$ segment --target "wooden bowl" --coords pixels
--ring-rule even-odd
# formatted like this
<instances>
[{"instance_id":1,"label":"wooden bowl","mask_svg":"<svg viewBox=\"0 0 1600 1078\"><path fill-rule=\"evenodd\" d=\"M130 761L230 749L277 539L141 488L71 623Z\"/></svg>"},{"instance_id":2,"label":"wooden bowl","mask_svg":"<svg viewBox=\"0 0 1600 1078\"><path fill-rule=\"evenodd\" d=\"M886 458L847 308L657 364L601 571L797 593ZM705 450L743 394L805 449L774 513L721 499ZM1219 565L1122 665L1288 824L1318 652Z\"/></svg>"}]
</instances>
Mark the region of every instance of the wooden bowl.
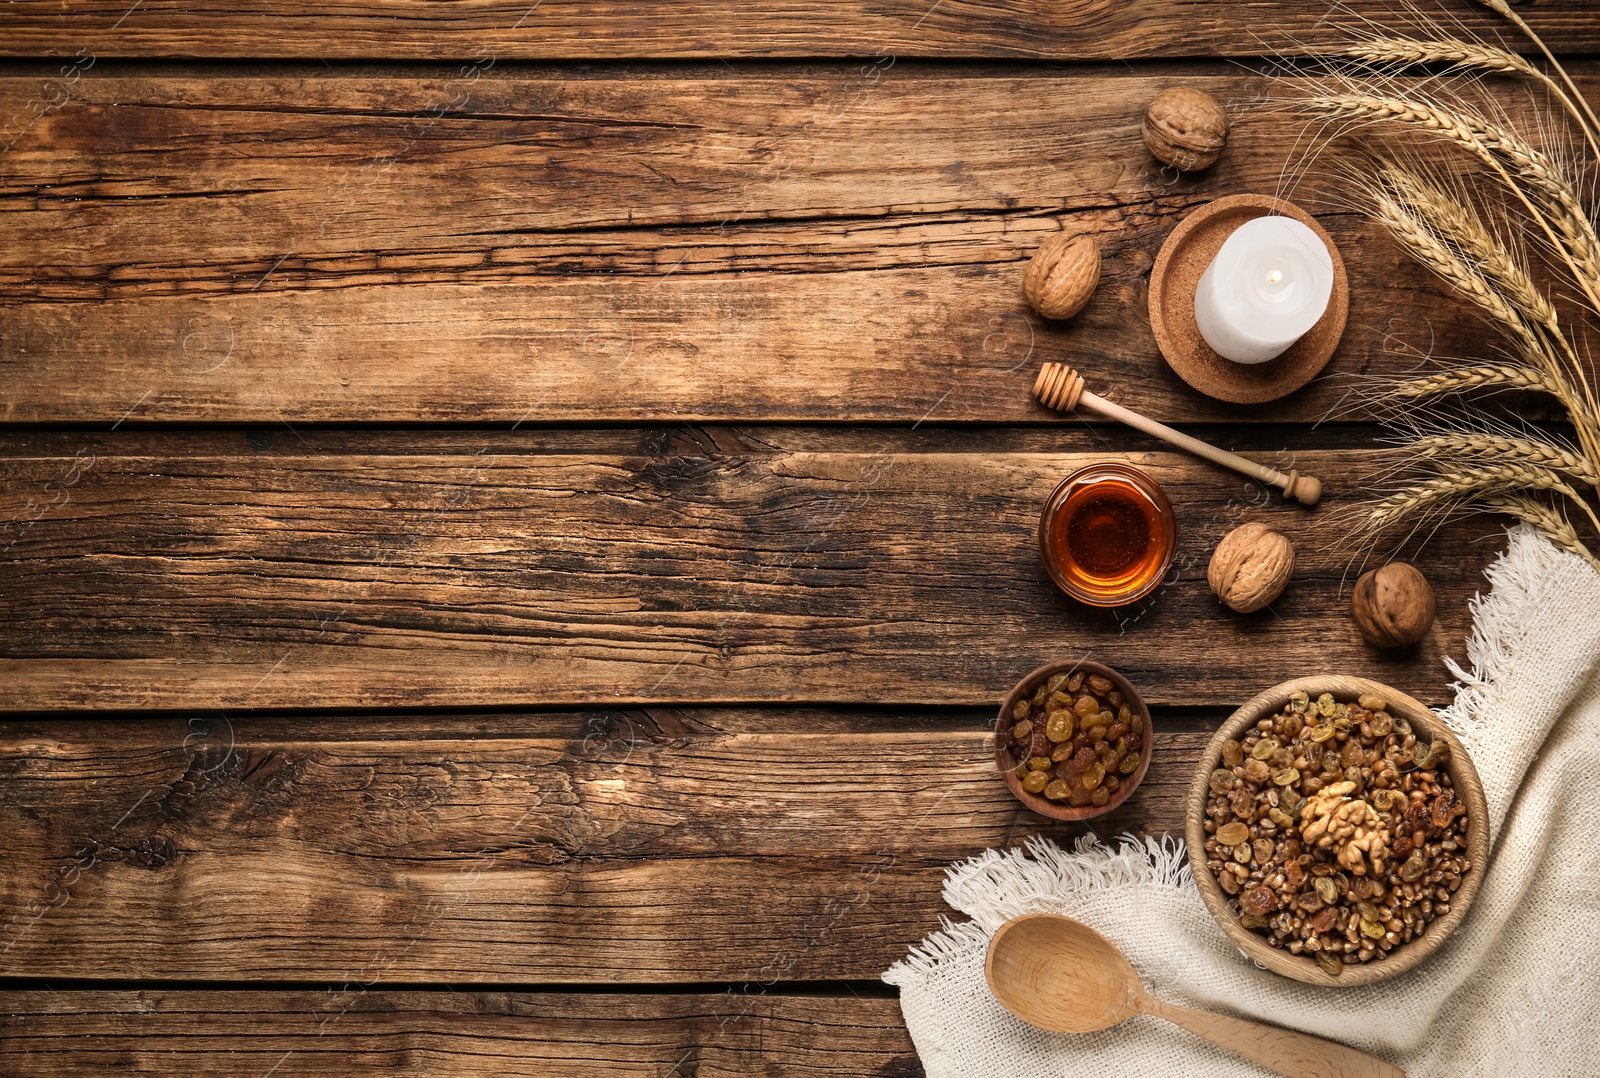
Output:
<instances>
[{"instance_id":1,"label":"wooden bowl","mask_svg":"<svg viewBox=\"0 0 1600 1078\"><path fill-rule=\"evenodd\" d=\"M1260 694L1236 710L1211 739L1188 795L1186 837L1191 871L1207 907L1232 942L1252 961L1281 974L1306 983L1334 987L1368 985L1409 971L1439 949L1466 916L1487 865L1489 847L1487 807L1478 774L1458 739L1429 709L1416 700L1382 683L1362 678L1332 675L1289 680ZM1472 867L1451 899L1451 912L1430 923L1421 937L1396 947L1386 959L1347 965L1338 977L1325 973L1310 956L1298 956L1270 945L1265 937L1243 927L1206 863L1204 822L1210 774L1219 764L1223 742L1239 736L1261 719L1275 715L1297 690L1314 697L1326 691L1345 703L1367 692L1386 698L1390 714L1407 718L1418 738L1443 739L1451 749L1446 767L1456 795L1468 811L1467 855Z\"/></svg>"},{"instance_id":2,"label":"wooden bowl","mask_svg":"<svg viewBox=\"0 0 1600 1078\"><path fill-rule=\"evenodd\" d=\"M997 766L1006 784L1016 798L1029 809L1055 819L1067 821L1088 820L1108 813L1122 805L1142 781L1150 765L1153 745L1153 733L1149 709L1133 686L1117 672L1101 664L1085 659L1048 664L1037 669L1018 682L1001 704L994 741ZM1014 754L1010 733L1013 724L1012 711L1018 701L1031 697L1040 684L1057 673L1098 674L1111 680L1124 697L1133 712L1142 717L1144 731L1139 767L1124 778L1105 806L1086 806L1079 808L1024 791L1015 771L1022 760Z\"/></svg>"}]
</instances>

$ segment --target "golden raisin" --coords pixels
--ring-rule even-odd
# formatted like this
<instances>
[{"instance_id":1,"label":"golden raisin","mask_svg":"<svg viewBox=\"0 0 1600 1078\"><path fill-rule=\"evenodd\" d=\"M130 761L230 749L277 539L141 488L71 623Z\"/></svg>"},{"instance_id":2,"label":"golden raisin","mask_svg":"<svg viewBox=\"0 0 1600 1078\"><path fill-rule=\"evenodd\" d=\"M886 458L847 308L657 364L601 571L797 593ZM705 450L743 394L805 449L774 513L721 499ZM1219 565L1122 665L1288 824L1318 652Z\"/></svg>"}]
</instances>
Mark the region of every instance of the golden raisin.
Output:
<instances>
[{"instance_id":1,"label":"golden raisin","mask_svg":"<svg viewBox=\"0 0 1600 1078\"><path fill-rule=\"evenodd\" d=\"M1235 846L1245 841L1249 836L1249 827L1243 823L1235 821L1220 827L1216 833L1217 840L1223 845L1230 847Z\"/></svg>"}]
</instances>

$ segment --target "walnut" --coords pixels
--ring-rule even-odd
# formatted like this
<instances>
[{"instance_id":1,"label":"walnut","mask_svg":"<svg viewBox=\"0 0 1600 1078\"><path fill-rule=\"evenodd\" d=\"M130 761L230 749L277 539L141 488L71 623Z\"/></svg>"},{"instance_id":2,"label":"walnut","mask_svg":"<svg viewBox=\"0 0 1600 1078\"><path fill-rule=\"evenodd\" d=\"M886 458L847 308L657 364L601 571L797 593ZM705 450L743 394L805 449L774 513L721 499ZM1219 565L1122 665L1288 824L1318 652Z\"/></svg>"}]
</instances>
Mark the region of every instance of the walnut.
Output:
<instances>
[{"instance_id":1,"label":"walnut","mask_svg":"<svg viewBox=\"0 0 1600 1078\"><path fill-rule=\"evenodd\" d=\"M1421 572L1408 563L1394 562L1366 573L1358 581L1353 592L1352 613L1363 636L1369 643L1382 648L1393 648L1417 643L1425 636L1434 619L1436 606L1433 591Z\"/></svg>"},{"instance_id":2,"label":"walnut","mask_svg":"<svg viewBox=\"0 0 1600 1078\"><path fill-rule=\"evenodd\" d=\"M1286 537L1263 524L1251 522L1234 529L1218 545L1212 556L1207 573L1208 584L1220 600L1238 613L1249 613L1264 608L1280 596L1292 575L1294 564L1294 548Z\"/></svg>"},{"instance_id":3,"label":"walnut","mask_svg":"<svg viewBox=\"0 0 1600 1078\"><path fill-rule=\"evenodd\" d=\"M1302 839L1322 849L1334 849L1338 862L1354 875L1365 876L1369 867L1376 873L1382 873L1389 853L1390 833L1378 811L1366 801L1348 797L1356 788L1352 781L1340 781L1329 785L1307 799L1302 810Z\"/></svg>"},{"instance_id":4,"label":"walnut","mask_svg":"<svg viewBox=\"0 0 1600 1078\"><path fill-rule=\"evenodd\" d=\"M1031 258L1024 273L1024 293L1030 304L1045 318L1064 319L1077 314L1086 304L1098 285L1101 269L1101 256L1098 244L1092 236L1057 233L1046 238Z\"/></svg>"},{"instance_id":5,"label":"walnut","mask_svg":"<svg viewBox=\"0 0 1600 1078\"><path fill-rule=\"evenodd\" d=\"M1216 161L1225 145L1228 129L1227 118L1221 106L1207 93L1188 87L1174 87L1161 92L1148 106L1143 125L1143 139L1153 155L1164 163L1185 171L1204 169Z\"/></svg>"}]
</instances>

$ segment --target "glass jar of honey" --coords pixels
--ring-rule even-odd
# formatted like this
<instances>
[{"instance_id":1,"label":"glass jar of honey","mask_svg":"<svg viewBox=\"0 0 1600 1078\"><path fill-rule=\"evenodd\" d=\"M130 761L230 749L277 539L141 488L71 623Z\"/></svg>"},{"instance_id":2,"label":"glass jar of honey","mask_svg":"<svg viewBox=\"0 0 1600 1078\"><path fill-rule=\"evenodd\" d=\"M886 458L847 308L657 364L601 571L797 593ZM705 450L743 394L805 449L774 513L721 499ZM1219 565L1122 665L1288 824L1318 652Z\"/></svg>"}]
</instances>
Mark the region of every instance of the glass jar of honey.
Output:
<instances>
[{"instance_id":1,"label":"glass jar of honey","mask_svg":"<svg viewBox=\"0 0 1600 1078\"><path fill-rule=\"evenodd\" d=\"M1169 570L1176 550L1176 521L1170 503L1161 487L1140 470L1117 462L1101 462L1073 472L1055 490L1045 504L1040 523L1040 552L1049 575L1065 593L1087 604L1103 607L1121 606L1139 599L1154 591Z\"/></svg>"}]
</instances>

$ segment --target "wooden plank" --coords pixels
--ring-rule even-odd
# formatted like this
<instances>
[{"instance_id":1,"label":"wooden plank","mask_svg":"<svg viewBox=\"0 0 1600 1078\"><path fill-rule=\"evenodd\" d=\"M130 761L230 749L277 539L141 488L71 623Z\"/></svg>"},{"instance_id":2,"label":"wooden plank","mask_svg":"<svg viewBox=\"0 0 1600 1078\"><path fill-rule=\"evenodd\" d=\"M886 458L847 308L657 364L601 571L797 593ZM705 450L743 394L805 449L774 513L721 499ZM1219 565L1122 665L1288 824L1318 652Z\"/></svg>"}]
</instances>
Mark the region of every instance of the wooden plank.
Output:
<instances>
[{"instance_id":1,"label":"wooden plank","mask_svg":"<svg viewBox=\"0 0 1600 1078\"><path fill-rule=\"evenodd\" d=\"M925 0L827 0L812 5L768 4L753 8L723 0L653 0L624 4L597 4L583 0L499 0L443 5L416 0L374 0L337 6L248 4L245 0L226 0L201 8L165 0L106 8L81 0L11 0L0 28L0 55L72 56L78 49L101 56L370 58L479 60L757 56L1012 56L1063 59L1261 54L1344 41L1352 31L1405 21L1392 4L1360 0L1331 7L1308 0L1271 0L1246 9L1168 0L978 1L956 4ZM1592 52L1597 41L1594 4L1577 0L1544 0L1522 13L1559 49ZM1471 4L1449 7L1450 26L1482 33L1504 32L1504 24Z\"/></svg>"},{"instance_id":2,"label":"wooden plank","mask_svg":"<svg viewBox=\"0 0 1600 1078\"><path fill-rule=\"evenodd\" d=\"M8 837L8 870L0 884L0 976L133 978L374 983L751 983L874 978L939 921L945 867L992 846L1012 846L1037 833L1069 841L1087 829L1034 816L1015 801L995 771L986 710L906 716L855 709L830 712L771 710L603 712L570 715L378 716L415 732L369 735L366 716L285 722L232 713L139 720L11 720L0 724L0 823ZM1096 825L1100 833L1179 831L1185 792L1212 724L1157 712L1155 757L1145 780L1123 808Z\"/></svg>"},{"instance_id":3,"label":"wooden plank","mask_svg":"<svg viewBox=\"0 0 1600 1078\"><path fill-rule=\"evenodd\" d=\"M326 1075L392 1075L596 1078L744 1078L757 1074L779 1078L919 1078L923 1075L893 999L721 994L643 995L468 992L392 992L353 986L325 991L25 991L0 994L0 1069L11 1078L40 1078L114 1068L118 1074L166 1076L198 1067L213 1078L285 1078Z\"/></svg>"},{"instance_id":4,"label":"wooden plank","mask_svg":"<svg viewBox=\"0 0 1600 1078\"><path fill-rule=\"evenodd\" d=\"M859 69L741 77L229 78L95 76L52 86L63 102L32 118L38 79L0 78L0 116L20 113L0 190L0 353L0 421L35 423L358 421L556 422L813 420L1039 422L1028 388L1042 360L1079 364L1121 402L1165 420L1302 421L1373 415L1357 390L1364 376L1414 369L1417 354L1483 356L1483 326L1315 178L1294 186L1295 198L1320 211L1351 269L1353 319L1328 373L1292 398L1263 409L1220 405L1187 388L1161 361L1146 321L1146 275L1163 238L1187 210L1223 193L1279 189L1294 125L1259 105L1272 84L1213 65L1181 76L1227 101L1239 117L1224 160L1200 176L1164 177L1139 140L1141 107L1173 76L1037 71L1014 77L933 67L864 77ZM1070 327L1038 320L1021 299L1021 262L1060 219L1102 237L1107 255L1100 293ZM1528 99L1508 89L1504 107L1525 118Z\"/></svg>"},{"instance_id":5,"label":"wooden plank","mask_svg":"<svg viewBox=\"0 0 1600 1078\"><path fill-rule=\"evenodd\" d=\"M1359 501L1393 456L1373 449L1286 450L1259 455L1322 477L1330 493L1313 513L1285 504L1229 471L1066 424L1053 430L1008 433L723 431L666 440L651 451L562 450L563 433L486 432L471 454L451 435L432 451L428 433L392 435L411 449L390 454L370 435L287 429L264 440L256 433L19 436L0 489L0 520L7 520L0 597L0 708L18 709L779 702L990 703L1031 667L1069 655L1089 655L1122 669L1154 702L1229 704L1284 678L1331 668L1396 680L1430 703L1445 698L1444 654L1462 655L1470 598L1498 547L1499 522L1484 516L1436 534L1423 561L1439 593L1439 622L1417 653L1394 660L1364 646L1348 613L1348 587L1361 554L1350 539ZM1067 600L1047 581L1036 548L1037 513L1049 491L1072 469L1108 457L1133 461L1168 489L1182 535L1172 577L1151 601L1118 611L1091 610ZM1221 609L1203 581L1206 561L1219 538L1245 519L1269 520L1297 543L1297 579L1272 610L1244 618Z\"/></svg>"}]
</instances>

